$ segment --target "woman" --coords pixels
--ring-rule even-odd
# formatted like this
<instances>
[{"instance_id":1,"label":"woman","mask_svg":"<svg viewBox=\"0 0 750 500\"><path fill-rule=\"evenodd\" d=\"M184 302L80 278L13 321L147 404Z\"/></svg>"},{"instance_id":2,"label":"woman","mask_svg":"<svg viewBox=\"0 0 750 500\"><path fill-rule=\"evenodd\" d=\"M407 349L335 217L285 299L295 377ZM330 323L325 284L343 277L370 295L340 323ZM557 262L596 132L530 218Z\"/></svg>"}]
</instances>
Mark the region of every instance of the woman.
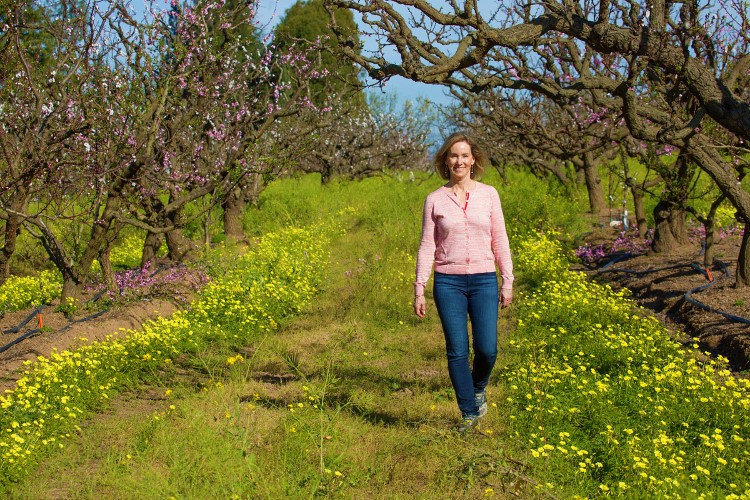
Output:
<instances>
[{"instance_id":1,"label":"woman","mask_svg":"<svg viewBox=\"0 0 750 500\"><path fill-rule=\"evenodd\" d=\"M486 387L497 356L497 335L498 303L503 307L510 305L512 298L513 273L511 255L499 196L495 188L474 180L482 173L485 157L470 137L463 133L456 133L447 138L435 157L434 166L447 183L427 196L424 206L421 240L417 257L414 308L416 315L422 318L426 315L425 287L434 265L433 294L445 337L449 373L462 417L461 432L470 430L487 411ZM467 314L471 322L474 355L473 367L469 367L469 340ZM502 287L498 290L496 262L502 278Z\"/></svg>"}]
</instances>

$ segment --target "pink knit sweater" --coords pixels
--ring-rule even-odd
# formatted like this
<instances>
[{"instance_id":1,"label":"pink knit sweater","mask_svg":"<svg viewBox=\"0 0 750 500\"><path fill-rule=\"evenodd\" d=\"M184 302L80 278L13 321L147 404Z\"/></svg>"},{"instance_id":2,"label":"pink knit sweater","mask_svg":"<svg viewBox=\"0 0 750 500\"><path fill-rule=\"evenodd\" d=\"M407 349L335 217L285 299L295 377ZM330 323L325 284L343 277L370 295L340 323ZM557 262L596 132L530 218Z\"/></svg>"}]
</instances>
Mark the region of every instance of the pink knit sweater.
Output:
<instances>
[{"instance_id":1,"label":"pink knit sweater","mask_svg":"<svg viewBox=\"0 0 750 500\"><path fill-rule=\"evenodd\" d=\"M514 275L510 249L499 196L494 187L477 182L475 188L467 194L468 200L463 207L450 188L443 186L428 195L425 202L422 223L422 235L417 258L415 289L415 295L422 295L434 265L434 271L447 274L469 274L494 272L496 262L502 278L502 289L512 290Z\"/></svg>"}]
</instances>

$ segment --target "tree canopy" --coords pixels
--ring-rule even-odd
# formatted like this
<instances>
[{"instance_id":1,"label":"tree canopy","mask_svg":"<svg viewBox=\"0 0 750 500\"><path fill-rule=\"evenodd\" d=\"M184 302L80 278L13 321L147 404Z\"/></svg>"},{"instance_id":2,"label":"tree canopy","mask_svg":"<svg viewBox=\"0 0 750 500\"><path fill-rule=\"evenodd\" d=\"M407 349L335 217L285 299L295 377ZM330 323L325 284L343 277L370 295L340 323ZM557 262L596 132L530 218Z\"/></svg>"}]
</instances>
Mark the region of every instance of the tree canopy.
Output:
<instances>
[{"instance_id":1,"label":"tree canopy","mask_svg":"<svg viewBox=\"0 0 750 500\"><path fill-rule=\"evenodd\" d=\"M317 55L316 68L321 72L325 72L328 77L313 84L310 88L312 102L317 106L325 106L327 101L332 95L341 96L354 100L360 105L364 105L364 99L360 92L361 83L358 77L360 69L352 60L343 56L338 46L338 42L329 26L330 19L322 0L300 0L289 8L275 30L274 43L283 48L298 44L307 48L314 47ZM358 30L352 12L347 9L334 9L333 14L336 20L336 25L358 44L359 40Z\"/></svg>"}]
</instances>

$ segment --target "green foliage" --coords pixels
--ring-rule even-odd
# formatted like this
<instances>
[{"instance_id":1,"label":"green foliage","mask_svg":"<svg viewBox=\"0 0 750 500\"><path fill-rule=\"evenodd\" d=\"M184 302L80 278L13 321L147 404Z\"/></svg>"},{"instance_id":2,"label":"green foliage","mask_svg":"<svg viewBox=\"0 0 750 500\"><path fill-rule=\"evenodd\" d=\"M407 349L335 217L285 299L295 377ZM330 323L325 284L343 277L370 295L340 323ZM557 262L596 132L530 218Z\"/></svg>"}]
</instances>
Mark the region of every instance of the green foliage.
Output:
<instances>
[{"instance_id":1,"label":"green foliage","mask_svg":"<svg viewBox=\"0 0 750 500\"><path fill-rule=\"evenodd\" d=\"M513 170L506 172L503 182L495 170L490 170L485 175L483 181L496 187L499 192L509 234L523 236L529 232L558 231L560 235L577 234L589 227L589 221L582 214L588 209L583 206L587 202L580 197L575 198L560 190L557 181L553 179L542 181L525 172Z\"/></svg>"},{"instance_id":2,"label":"green foliage","mask_svg":"<svg viewBox=\"0 0 750 500\"><path fill-rule=\"evenodd\" d=\"M279 179L268 184L260 195L257 207L250 207L245 214L243 222L245 233L251 236L259 236L266 232L280 229L284 227L293 226L302 227L320 220L335 218L337 213L347 205L349 199L341 197L341 186L337 183L330 183L322 187L319 174L310 174L283 180Z\"/></svg>"},{"instance_id":3,"label":"green foliage","mask_svg":"<svg viewBox=\"0 0 750 500\"><path fill-rule=\"evenodd\" d=\"M63 314L68 318L72 318L80 308L80 304L73 297L68 297L58 305L54 310Z\"/></svg>"}]
</instances>

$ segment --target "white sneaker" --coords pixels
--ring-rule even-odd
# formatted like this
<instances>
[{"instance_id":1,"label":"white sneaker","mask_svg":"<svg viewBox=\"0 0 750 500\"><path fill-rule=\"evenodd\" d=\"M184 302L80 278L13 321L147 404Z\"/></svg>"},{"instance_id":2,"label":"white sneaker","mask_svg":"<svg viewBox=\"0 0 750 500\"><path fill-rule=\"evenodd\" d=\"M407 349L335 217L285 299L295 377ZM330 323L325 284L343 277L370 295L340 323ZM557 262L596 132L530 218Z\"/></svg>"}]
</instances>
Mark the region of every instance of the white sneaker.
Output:
<instances>
[{"instance_id":1,"label":"white sneaker","mask_svg":"<svg viewBox=\"0 0 750 500\"><path fill-rule=\"evenodd\" d=\"M484 390L481 392L475 394L475 399L478 409L479 413L479 417L482 417L486 415L488 407L487 406L486 395L486 391Z\"/></svg>"}]
</instances>

